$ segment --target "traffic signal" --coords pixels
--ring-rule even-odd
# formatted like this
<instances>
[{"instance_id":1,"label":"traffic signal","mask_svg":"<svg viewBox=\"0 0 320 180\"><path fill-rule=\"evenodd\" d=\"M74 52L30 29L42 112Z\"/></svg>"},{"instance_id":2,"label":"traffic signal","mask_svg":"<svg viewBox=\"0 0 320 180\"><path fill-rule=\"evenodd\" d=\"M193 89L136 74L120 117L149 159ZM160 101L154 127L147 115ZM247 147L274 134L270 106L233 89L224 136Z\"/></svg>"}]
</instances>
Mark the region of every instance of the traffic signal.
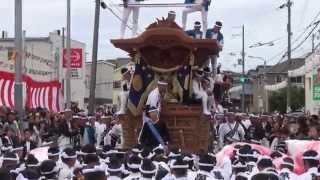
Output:
<instances>
[{"instance_id":1,"label":"traffic signal","mask_svg":"<svg viewBox=\"0 0 320 180\"><path fill-rule=\"evenodd\" d=\"M245 83L249 83L250 81L250 79L246 77L240 77L240 83L244 84Z\"/></svg>"}]
</instances>

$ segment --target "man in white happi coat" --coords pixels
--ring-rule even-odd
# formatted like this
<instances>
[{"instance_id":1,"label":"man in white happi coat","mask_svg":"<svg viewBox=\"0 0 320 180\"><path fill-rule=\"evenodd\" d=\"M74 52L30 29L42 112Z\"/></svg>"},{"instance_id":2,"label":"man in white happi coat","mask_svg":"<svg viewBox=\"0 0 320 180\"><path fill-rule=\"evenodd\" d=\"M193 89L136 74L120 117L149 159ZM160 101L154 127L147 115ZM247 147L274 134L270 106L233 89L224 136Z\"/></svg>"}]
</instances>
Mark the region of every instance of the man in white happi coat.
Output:
<instances>
[{"instance_id":1,"label":"man in white happi coat","mask_svg":"<svg viewBox=\"0 0 320 180\"><path fill-rule=\"evenodd\" d=\"M122 146L123 138L123 133L122 126L118 117L117 117L110 123L113 125L111 129L108 133L104 138L104 145L112 145L110 146L119 148Z\"/></svg>"},{"instance_id":2,"label":"man in white happi coat","mask_svg":"<svg viewBox=\"0 0 320 180\"><path fill-rule=\"evenodd\" d=\"M73 170L74 172L77 157L76 152L71 148L65 148L61 154L62 164L62 166L58 176L58 180L72 180L74 176Z\"/></svg>"},{"instance_id":3,"label":"man in white happi coat","mask_svg":"<svg viewBox=\"0 0 320 180\"><path fill-rule=\"evenodd\" d=\"M138 27L139 11L139 7L130 7L130 4L136 4L144 0L123 0L124 7L123 10L123 15L121 25L120 34L120 38L123 39L125 34L125 32L128 22L129 17L132 12L132 25L133 23L132 30L132 36L136 36L137 35Z\"/></svg>"},{"instance_id":4,"label":"man in white happi coat","mask_svg":"<svg viewBox=\"0 0 320 180\"><path fill-rule=\"evenodd\" d=\"M229 112L225 115L225 119L228 121L225 123L221 124L218 132L219 134L219 144L221 148L225 145L237 142L240 142L245 139L244 138L245 133L243 128L240 124L240 123L235 121L235 117L234 113L230 112Z\"/></svg>"},{"instance_id":5,"label":"man in white happi coat","mask_svg":"<svg viewBox=\"0 0 320 180\"><path fill-rule=\"evenodd\" d=\"M215 82L213 78L212 77L212 72L209 67L205 67L203 70L205 79L208 81L207 87L206 90L208 95L209 105L208 104L209 108L209 111L213 110L214 111L218 110L217 109L214 98L213 89L214 91L214 84Z\"/></svg>"},{"instance_id":6,"label":"man in white happi coat","mask_svg":"<svg viewBox=\"0 0 320 180\"><path fill-rule=\"evenodd\" d=\"M195 6L187 7L183 10L182 17L182 25L184 30L186 29L187 17L187 16L189 13L198 12L198 11L201 12L202 20L203 30L203 34L206 34L207 28L207 21L208 11L210 3L210 0L185 0L185 4L198 4Z\"/></svg>"},{"instance_id":7,"label":"man in white happi coat","mask_svg":"<svg viewBox=\"0 0 320 180\"><path fill-rule=\"evenodd\" d=\"M66 109L64 113L64 120L63 118L61 123L60 121L59 127L60 135L58 139L58 144L61 149L63 149L67 147L71 147L72 146L71 141L72 137L76 134L76 132L72 127L71 123L72 119L72 113L71 109Z\"/></svg>"},{"instance_id":8,"label":"man in white happi coat","mask_svg":"<svg viewBox=\"0 0 320 180\"><path fill-rule=\"evenodd\" d=\"M205 89L202 84L203 76L203 70L201 69L194 72L195 76L192 81L193 88L193 92L195 96L196 99L201 99L202 102L203 112L204 115L211 115L210 111L209 110L210 107L208 95Z\"/></svg>"},{"instance_id":9,"label":"man in white happi coat","mask_svg":"<svg viewBox=\"0 0 320 180\"><path fill-rule=\"evenodd\" d=\"M167 92L168 84L168 82L161 78L159 80L156 88L149 93L148 98L146 104L146 106L155 107L157 108L159 113L161 112L161 104L163 103L165 96Z\"/></svg>"},{"instance_id":10,"label":"man in white happi coat","mask_svg":"<svg viewBox=\"0 0 320 180\"><path fill-rule=\"evenodd\" d=\"M121 71L122 76L121 85L122 91L120 93L120 106L119 111L115 114L124 114L126 113L128 97L129 95L130 87L131 83L132 75L129 69L127 68L122 68Z\"/></svg>"},{"instance_id":11,"label":"man in white happi coat","mask_svg":"<svg viewBox=\"0 0 320 180\"><path fill-rule=\"evenodd\" d=\"M305 180L313 180L317 179L318 172L319 160L319 153L313 150L309 150L305 152L302 157L305 170L305 173L304 173L298 177L298 179Z\"/></svg>"},{"instance_id":12,"label":"man in white happi coat","mask_svg":"<svg viewBox=\"0 0 320 180\"><path fill-rule=\"evenodd\" d=\"M281 180L298 180L297 177L297 175L293 172L294 166L294 162L292 158L288 157L284 158L283 159L280 166L279 177L280 175Z\"/></svg>"}]
</instances>

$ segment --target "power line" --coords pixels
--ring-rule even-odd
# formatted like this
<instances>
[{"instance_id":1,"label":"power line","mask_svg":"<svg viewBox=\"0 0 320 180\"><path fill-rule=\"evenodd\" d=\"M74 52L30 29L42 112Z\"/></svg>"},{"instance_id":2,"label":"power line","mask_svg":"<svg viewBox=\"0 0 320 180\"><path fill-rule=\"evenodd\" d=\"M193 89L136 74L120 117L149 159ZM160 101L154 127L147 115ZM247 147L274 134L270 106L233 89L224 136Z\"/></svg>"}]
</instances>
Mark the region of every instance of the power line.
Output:
<instances>
[{"instance_id":1,"label":"power line","mask_svg":"<svg viewBox=\"0 0 320 180\"><path fill-rule=\"evenodd\" d=\"M118 14L117 16L117 12L116 14L113 9L109 6L110 5L106 3L106 9L107 9L121 22L123 22L123 20ZM126 23L126 27L130 29L131 31L132 29L132 27L127 24Z\"/></svg>"}]
</instances>

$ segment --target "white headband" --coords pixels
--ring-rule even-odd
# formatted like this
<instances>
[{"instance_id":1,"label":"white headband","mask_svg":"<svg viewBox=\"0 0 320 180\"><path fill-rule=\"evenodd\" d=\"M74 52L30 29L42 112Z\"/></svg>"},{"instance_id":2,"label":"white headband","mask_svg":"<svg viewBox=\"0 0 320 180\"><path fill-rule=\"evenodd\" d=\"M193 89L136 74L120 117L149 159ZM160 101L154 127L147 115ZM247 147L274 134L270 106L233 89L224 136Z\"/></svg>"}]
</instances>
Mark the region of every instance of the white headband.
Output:
<instances>
[{"instance_id":1,"label":"white headband","mask_svg":"<svg viewBox=\"0 0 320 180\"><path fill-rule=\"evenodd\" d=\"M152 109L148 111L149 113L152 112L158 111L158 109Z\"/></svg>"},{"instance_id":2,"label":"white headband","mask_svg":"<svg viewBox=\"0 0 320 180\"><path fill-rule=\"evenodd\" d=\"M26 164L27 167L38 167L42 164L39 162L36 164Z\"/></svg>"},{"instance_id":3,"label":"white headband","mask_svg":"<svg viewBox=\"0 0 320 180\"><path fill-rule=\"evenodd\" d=\"M199 161L198 166L210 167L214 167L214 165L212 164L204 163L200 163Z\"/></svg>"},{"instance_id":4,"label":"white headband","mask_svg":"<svg viewBox=\"0 0 320 180\"><path fill-rule=\"evenodd\" d=\"M160 150L164 150L164 148L160 143L159 146L158 146L153 149L153 151Z\"/></svg>"},{"instance_id":5,"label":"white headband","mask_svg":"<svg viewBox=\"0 0 320 180\"><path fill-rule=\"evenodd\" d=\"M123 170L124 168L122 164L121 167L120 167L116 169L110 169L108 165L107 170L107 171L112 172L118 172Z\"/></svg>"},{"instance_id":6,"label":"white headband","mask_svg":"<svg viewBox=\"0 0 320 180\"><path fill-rule=\"evenodd\" d=\"M141 173L146 174L155 174L157 172L156 168L153 170L143 170L141 166L140 165L139 169Z\"/></svg>"},{"instance_id":7,"label":"white headband","mask_svg":"<svg viewBox=\"0 0 320 180\"><path fill-rule=\"evenodd\" d=\"M106 163L104 164L109 163L110 163L110 158L108 157L104 159L100 159L102 163Z\"/></svg>"},{"instance_id":8,"label":"white headband","mask_svg":"<svg viewBox=\"0 0 320 180\"><path fill-rule=\"evenodd\" d=\"M12 153L12 151L23 150L23 147L18 147L16 148L12 148L11 151Z\"/></svg>"},{"instance_id":9,"label":"white headband","mask_svg":"<svg viewBox=\"0 0 320 180\"><path fill-rule=\"evenodd\" d=\"M243 157L250 157L252 155L247 154L243 154L238 151L237 150L237 155Z\"/></svg>"},{"instance_id":10,"label":"white headband","mask_svg":"<svg viewBox=\"0 0 320 180\"><path fill-rule=\"evenodd\" d=\"M303 156L302 159L305 160L319 160L319 158L320 160L319 155L315 156Z\"/></svg>"},{"instance_id":11,"label":"white headband","mask_svg":"<svg viewBox=\"0 0 320 180\"><path fill-rule=\"evenodd\" d=\"M71 156L67 155L64 151L61 155L62 158L69 159L73 159L77 158L77 155L75 155Z\"/></svg>"},{"instance_id":12,"label":"white headband","mask_svg":"<svg viewBox=\"0 0 320 180\"><path fill-rule=\"evenodd\" d=\"M95 155L97 153L89 153L83 152L80 150L81 151L77 151L76 154L79 155L84 155L82 156L91 155Z\"/></svg>"},{"instance_id":13,"label":"white headband","mask_svg":"<svg viewBox=\"0 0 320 180\"><path fill-rule=\"evenodd\" d=\"M217 157L212 153L208 153L208 155L214 158Z\"/></svg>"},{"instance_id":14,"label":"white headband","mask_svg":"<svg viewBox=\"0 0 320 180\"><path fill-rule=\"evenodd\" d=\"M158 84L163 85L168 85L168 83L163 81L160 81L159 79Z\"/></svg>"},{"instance_id":15,"label":"white headband","mask_svg":"<svg viewBox=\"0 0 320 180\"><path fill-rule=\"evenodd\" d=\"M232 165L232 167L237 168L243 168L247 167L246 164L243 164L239 162L234 165Z\"/></svg>"},{"instance_id":16,"label":"white headband","mask_svg":"<svg viewBox=\"0 0 320 180\"><path fill-rule=\"evenodd\" d=\"M176 157L180 156L182 154L178 154L171 152L170 152L168 156L169 158Z\"/></svg>"},{"instance_id":17,"label":"white headband","mask_svg":"<svg viewBox=\"0 0 320 180\"><path fill-rule=\"evenodd\" d=\"M127 163L127 166L132 169L139 169L141 165L142 164L133 164Z\"/></svg>"},{"instance_id":18,"label":"white headband","mask_svg":"<svg viewBox=\"0 0 320 180\"><path fill-rule=\"evenodd\" d=\"M119 153L117 150L110 150L106 152L102 152L102 154L107 155Z\"/></svg>"},{"instance_id":19,"label":"white headband","mask_svg":"<svg viewBox=\"0 0 320 180\"><path fill-rule=\"evenodd\" d=\"M51 171L45 172L41 172L42 175L46 175L55 173L59 171L59 169L56 165Z\"/></svg>"},{"instance_id":20,"label":"white headband","mask_svg":"<svg viewBox=\"0 0 320 180\"><path fill-rule=\"evenodd\" d=\"M247 177L249 176L245 173L242 172L238 173L237 172L236 176L241 177L249 178Z\"/></svg>"},{"instance_id":21,"label":"white headband","mask_svg":"<svg viewBox=\"0 0 320 180\"><path fill-rule=\"evenodd\" d=\"M193 161L194 159L187 156L186 156L182 159L185 161Z\"/></svg>"},{"instance_id":22,"label":"white headband","mask_svg":"<svg viewBox=\"0 0 320 180\"><path fill-rule=\"evenodd\" d=\"M175 165L176 160L173 160L170 166L171 169L188 169L189 167L189 165L188 164L184 165Z\"/></svg>"},{"instance_id":23,"label":"white headband","mask_svg":"<svg viewBox=\"0 0 320 180\"><path fill-rule=\"evenodd\" d=\"M132 151L132 152L137 153L141 153L142 151L137 148L133 148Z\"/></svg>"},{"instance_id":24,"label":"white headband","mask_svg":"<svg viewBox=\"0 0 320 180\"><path fill-rule=\"evenodd\" d=\"M19 161L19 156L18 158L17 154L15 158L7 157L3 157L2 160L11 161Z\"/></svg>"},{"instance_id":25,"label":"white headband","mask_svg":"<svg viewBox=\"0 0 320 180\"><path fill-rule=\"evenodd\" d=\"M105 172L105 169L101 166L94 166L94 168L87 169L83 169L82 172L84 174L96 172Z\"/></svg>"},{"instance_id":26,"label":"white headband","mask_svg":"<svg viewBox=\"0 0 320 180\"><path fill-rule=\"evenodd\" d=\"M258 173L265 174L274 174L272 175L278 176L278 174L272 171L268 171L266 168L265 170ZM271 170L273 170L272 167Z\"/></svg>"},{"instance_id":27,"label":"white headband","mask_svg":"<svg viewBox=\"0 0 320 180\"><path fill-rule=\"evenodd\" d=\"M294 164L289 162L284 162L284 160L281 164L281 165L285 165L292 166L293 168Z\"/></svg>"},{"instance_id":28,"label":"white headband","mask_svg":"<svg viewBox=\"0 0 320 180\"><path fill-rule=\"evenodd\" d=\"M55 153L49 153L48 151L47 155L48 157L51 156L58 156L60 153L59 152Z\"/></svg>"},{"instance_id":29,"label":"white headband","mask_svg":"<svg viewBox=\"0 0 320 180\"><path fill-rule=\"evenodd\" d=\"M146 158L149 159L150 159L155 156L155 153L153 151L151 154L150 152ZM138 157L141 157L139 158L143 159L145 158L141 156L143 155L139 154Z\"/></svg>"},{"instance_id":30,"label":"white headband","mask_svg":"<svg viewBox=\"0 0 320 180\"><path fill-rule=\"evenodd\" d=\"M7 151L12 149L14 147L10 146L4 146L0 149L2 149L2 151Z\"/></svg>"},{"instance_id":31,"label":"white headband","mask_svg":"<svg viewBox=\"0 0 320 180\"><path fill-rule=\"evenodd\" d=\"M257 164L255 162L251 161L250 160L247 164L251 166L255 166Z\"/></svg>"}]
</instances>

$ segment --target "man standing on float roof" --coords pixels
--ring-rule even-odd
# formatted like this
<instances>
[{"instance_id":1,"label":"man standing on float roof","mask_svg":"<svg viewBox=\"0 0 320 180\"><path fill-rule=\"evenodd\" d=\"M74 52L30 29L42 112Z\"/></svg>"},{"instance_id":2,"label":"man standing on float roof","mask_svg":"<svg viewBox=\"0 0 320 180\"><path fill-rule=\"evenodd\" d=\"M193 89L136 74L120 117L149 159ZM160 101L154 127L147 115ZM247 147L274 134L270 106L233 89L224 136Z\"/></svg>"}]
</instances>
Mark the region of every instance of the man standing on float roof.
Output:
<instances>
[{"instance_id":1,"label":"man standing on float roof","mask_svg":"<svg viewBox=\"0 0 320 180\"><path fill-rule=\"evenodd\" d=\"M132 37L137 35L138 27L139 11L139 7L130 7L130 4L136 4L144 0L123 0L124 7L123 11L123 15L121 25L120 34L120 38L123 39L124 37L126 28L130 14L132 13L132 24L133 22L132 31Z\"/></svg>"},{"instance_id":2,"label":"man standing on float roof","mask_svg":"<svg viewBox=\"0 0 320 180\"><path fill-rule=\"evenodd\" d=\"M187 19L187 15L190 13L197 12L197 11L201 12L202 20L203 30L203 34L206 34L207 28L207 18L209 7L211 0L185 0L185 4L197 4L196 6L188 7L187 7L183 10L182 17L182 26L184 31L186 28Z\"/></svg>"}]
</instances>

